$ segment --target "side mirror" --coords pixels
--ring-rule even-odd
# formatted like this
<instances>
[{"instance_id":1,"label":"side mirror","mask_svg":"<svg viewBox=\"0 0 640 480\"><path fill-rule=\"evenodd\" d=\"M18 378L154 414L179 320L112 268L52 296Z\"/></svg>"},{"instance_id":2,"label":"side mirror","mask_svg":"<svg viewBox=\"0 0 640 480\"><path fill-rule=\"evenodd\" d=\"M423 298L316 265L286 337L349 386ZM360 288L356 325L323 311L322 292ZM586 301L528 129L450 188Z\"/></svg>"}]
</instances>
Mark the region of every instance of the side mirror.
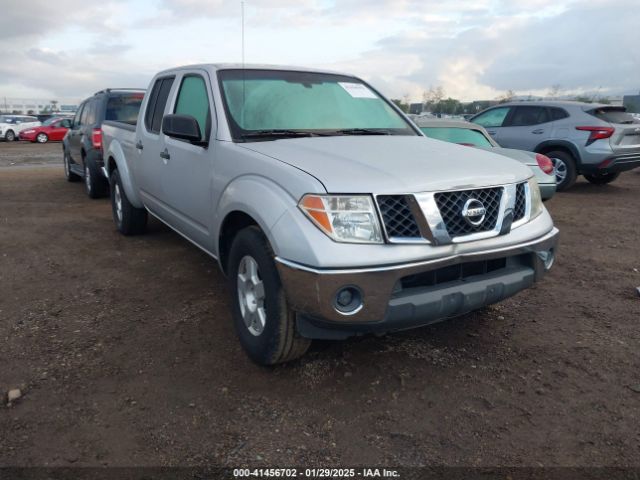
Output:
<instances>
[{"instance_id":1,"label":"side mirror","mask_svg":"<svg viewBox=\"0 0 640 480\"><path fill-rule=\"evenodd\" d=\"M184 140L194 144L201 145L206 142L201 142L201 133L199 125L196 119L192 115L174 114L164 115L162 126L162 132L167 136L181 140Z\"/></svg>"}]
</instances>

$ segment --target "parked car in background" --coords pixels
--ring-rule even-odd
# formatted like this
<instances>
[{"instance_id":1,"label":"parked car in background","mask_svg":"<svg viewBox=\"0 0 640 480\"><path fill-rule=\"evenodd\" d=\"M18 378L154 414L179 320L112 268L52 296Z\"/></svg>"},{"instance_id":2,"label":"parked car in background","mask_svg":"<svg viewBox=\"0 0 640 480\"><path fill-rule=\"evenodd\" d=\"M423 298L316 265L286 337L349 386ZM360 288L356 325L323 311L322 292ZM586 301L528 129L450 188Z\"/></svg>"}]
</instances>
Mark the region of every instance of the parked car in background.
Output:
<instances>
[{"instance_id":1,"label":"parked car in background","mask_svg":"<svg viewBox=\"0 0 640 480\"><path fill-rule=\"evenodd\" d=\"M640 166L640 126L624 107L598 104L562 101L536 101L507 103L492 107L472 117L470 121L484 127L501 146L546 154L554 162L558 190L565 190L574 184L578 175L582 174L590 182L596 184L606 184L616 179L621 172Z\"/></svg>"},{"instance_id":2,"label":"parked car in background","mask_svg":"<svg viewBox=\"0 0 640 480\"><path fill-rule=\"evenodd\" d=\"M532 169L536 176L543 200L547 200L553 196L556 190L556 181L553 164L549 158L543 154L513 149L502 148L491 137L483 127L466 121L448 120L433 118L418 118L413 121L427 137L468 146L486 149L513 159L525 164Z\"/></svg>"},{"instance_id":3,"label":"parked car in background","mask_svg":"<svg viewBox=\"0 0 640 480\"><path fill-rule=\"evenodd\" d=\"M105 120L112 120L135 125L138 113L144 94L144 89L107 89L98 92L91 97L83 101L79 107L68 131L63 140L63 148L65 175L69 181L77 181L83 178L87 195L91 198L98 198L109 194L109 184L102 174L103 160L102 135L102 125Z\"/></svg>"},{"instance_id":4,"label":"parked car in background","mask_svg":"<svg viewBox=\"0 0 640 480\"><path fill-rule=\"evenodd\" d=\"M514 295L542 278L554 262L558 232L541 200L535 176L527 166L488 151L426 139L395 105L356 76L303 69L225 65L197 65L162 71L153 78L136 123L104 121L105 170L110 179L113 218L117 229L126 236L144 232L148 211L217 260L229 280L233 321L242 347L255 362L268 365L297 358L306 352L311 339L342 339L355 335L403 330L451 318Z\"/></svg>"},{"instance_id":5,"label":"parked car in background","mask_svg":"<svg viewBox=\"0 0 640 480\"><path fill-rule=\"evenodd\" d=\"M21 131L27 129L37 127L41 124L36 117L21 115L0 115L0 139L4 139L6 141L13 141L17 139Z\"/></svg>"},{"instance_id":6,"label":"parked car in background","mask_svg":"<svg viewBox=\"0 0 640 480\"><path fill-rule=\"evenodd\" d=\"M44 121L41 126L26 129L20 132L19 136L20 140L41 143L46 143L49 141L62 141L68 130L71 126L72 120L67 118L55 118L55 117Z\"/></svg>"}]
</instances>

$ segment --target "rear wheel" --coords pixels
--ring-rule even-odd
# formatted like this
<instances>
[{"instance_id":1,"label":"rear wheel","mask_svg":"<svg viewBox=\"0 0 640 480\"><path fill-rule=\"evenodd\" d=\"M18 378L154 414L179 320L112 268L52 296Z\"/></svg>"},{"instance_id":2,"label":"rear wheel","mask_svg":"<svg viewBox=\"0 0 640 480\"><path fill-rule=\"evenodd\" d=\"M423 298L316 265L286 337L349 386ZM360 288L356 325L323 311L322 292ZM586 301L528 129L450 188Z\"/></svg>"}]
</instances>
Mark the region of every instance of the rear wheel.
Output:
<instances>
[{"instance_id":1,"label":"rear wheel","mask_svg":"<svg viewBox=\"0 0 640 480\"><path fill-rule=\"evenodd\" d=\"M109 193L109 186L96 165L89 158L85 157L84 162L85 166L84 171L85 189L88 196L93 199L104 197Z\"/></svg>"},{"instance_id":2,"label":"rear wheel","mask_svg":"<svg viewBox=\"0 0 640 480\"><path fill-rule=\"evenodd\" d=\"M67 181L72 182L76 182L80 180L80 177L74 173L70 171L70 156L66 149L64 149L63 152L64 171Z\"/></svg>"},{"instance_id":3,"label":"rear wheel","mask_svg":"<svg viewBox=\"0 0 640 480\"><path fill-rule=\"evenodd\" d=\"M615 180L619 177L620 173L618 172L608 172L610 173L592 174L585 174L584 176L586 180L593 184L598 185L602 185L607 184Z\"/></svg>"},{"instance_id":4,"label":"rear wheel","mask_svg":"<svg viewBox=\"0 0 640 480\"><path fill-rule=\"evenodd\" d=\"M563 191L571 187L575 183L577 176L577 171L576 162L572 155L564 151L551 151L544 154L551 159L553 163L555 176L556 176L557 188L558 191Z\"/></svg>"},{"instance_id":5,"label":"rear wheel","mask_svg":"<svg viewBox=\"0 0 640 480\"><path fill-rule=\"evenodd\" d=\"M235 329L243 347L251 359L260 365L271 365L296 359L306 352L311 342L298 334L295 321L295 312L289 308L274 260L274 255L266 238L258 227L253 226L241 230L233 240L229 256L229 276L230 286L233 293L232 308Z\"/></svg>"},{"instance_id":6,"label":"rear wheel","mask_svg":"<svg viewBox=\"0 0 640 480\"><path fill-rule=\"evenodd\" d=\"M143 208L137 208L130 203L123 188L121 179L118 170L114 170L111 175L110 180L111 198L112 212L114 221L119 232L127 236L145 233L147 222L147 211Z\"/></svg>"},{"instance_id":7,"label":"rear wheel","mask_svg":"<svg viewBox=\"0 0 640 480\"><path fill-rule=\"evenodd\" d=\"M8 130L5 134L5 140L9 142L15 141L16 138L15 133L13 130Z\"/></svg>"},{"instance_id":8,"label":"rear wheel","mask_svg":"<svg viewBox=\"0 0 640 480\"><path fill-rule=\"evenodd\" d=\"M47 143L49 139L47 134L45 133L39 133L36 137L36 141L39 143Z\"/></svg>"}]
</instances>

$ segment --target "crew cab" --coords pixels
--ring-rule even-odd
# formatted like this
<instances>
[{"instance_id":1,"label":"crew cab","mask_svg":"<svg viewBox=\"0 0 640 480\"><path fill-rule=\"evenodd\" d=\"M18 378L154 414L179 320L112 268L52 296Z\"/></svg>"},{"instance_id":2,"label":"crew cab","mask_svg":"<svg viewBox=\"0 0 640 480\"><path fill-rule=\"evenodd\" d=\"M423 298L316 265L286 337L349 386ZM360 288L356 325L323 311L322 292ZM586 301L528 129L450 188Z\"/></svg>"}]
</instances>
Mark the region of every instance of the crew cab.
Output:
<instances>
[{"instance_id":1,"label":"crew cab","mask_svg":"<svg viewBox=\"0 0 640 480\"><path fill-rule=\"evenodd\" d=\"M232 317L241 345L255 362L268 365L293 359L305 353L312 339L343 339L353 335L388 332L416 327L454 317L514 295L541 279L554 262L559 234L542 202L534 174L526 165L488 151L427 139L397 107L364 81L352 75L298 68L207 64L170 69L156 75L143 99L136 125L115 121L103 122L104 173L110 184L113 216L117 229L126 236L144 232L149 212L217 260L228 279L232 295Z\"/></svg>"}]
</instances>

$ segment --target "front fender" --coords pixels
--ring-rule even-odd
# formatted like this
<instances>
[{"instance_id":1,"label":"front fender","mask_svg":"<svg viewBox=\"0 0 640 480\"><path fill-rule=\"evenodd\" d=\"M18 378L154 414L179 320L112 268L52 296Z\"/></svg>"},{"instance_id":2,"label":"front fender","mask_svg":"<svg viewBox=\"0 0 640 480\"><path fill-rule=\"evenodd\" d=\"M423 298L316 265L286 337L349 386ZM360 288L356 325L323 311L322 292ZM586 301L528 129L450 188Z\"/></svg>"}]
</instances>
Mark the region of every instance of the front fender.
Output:
<instances>
[{"instance_id":1,"label":"front fender","mask_svg":"<svg viewBox=\"0 0 640 480\"><path fill-rule=\"evenodd\" d=\"M274 251L278 255L282 240L274 236L272 231L273 227L284 213L296 206L296 200L276 183L264 177L256 175L247 175L234 179L225 189L220 198L217 209L218 215L214 230L216 238L216 255L220 253L220 235L222 227L227 216L233 212L242 212L252 217L266 235Z\"/></svg>"},{"instance_id":2,"label":"front fender","mask_svg":"<svg viewBox=\"0 0 640 480\"><path fill-rule=\"evenodd\" d=\"M138 190L130 170L127 163L125 154L120 143L116 141L112 141L109 145L109 148L104 156L107 160L105 164L109 178L116 167L118 170L125 193L130 203L137 208L142 208L144 207L143 203L138 194Z\"/></svg>"}]
</instances>

